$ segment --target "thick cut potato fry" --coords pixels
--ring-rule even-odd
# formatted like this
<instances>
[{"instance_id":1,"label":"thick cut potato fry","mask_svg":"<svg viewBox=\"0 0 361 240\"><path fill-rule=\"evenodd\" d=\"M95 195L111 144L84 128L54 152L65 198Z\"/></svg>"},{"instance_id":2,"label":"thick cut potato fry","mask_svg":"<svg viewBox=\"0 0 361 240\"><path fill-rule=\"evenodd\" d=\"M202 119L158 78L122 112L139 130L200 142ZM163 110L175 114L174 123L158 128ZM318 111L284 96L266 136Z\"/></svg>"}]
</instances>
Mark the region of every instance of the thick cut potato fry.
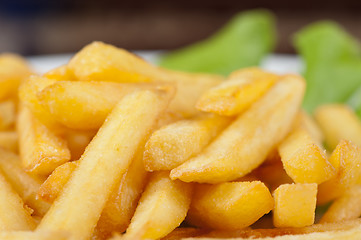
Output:
<instances>
[{"instance_id":1,"label":"thick cut potato fry","mask_svg":"<svg viewBox=\"0 0 361 240\"><path fill-rule=\"evenodd\" d=\"M13 152L16 153L18 152L18 134L14 131L1 131L0 134L0 147Z\"/></svg>"},{"instance_id":2,"label":"thick cut potato fry","mask_svg":"<svg viewBox=\"0 0 361 240\"><path fill-rule=\"evenodd\" d=\"M49 79L53 79L57 81L73 81L77 80L75 76L71 70L65 65L62 65L47 72L42 76Z\"/></svg>"},{"instance_id":3,"label":"thick cut potato fry","mask_svg":"<svg viewBox=\"0 0 361 240\"><path fill-rule=\"evenodd\" d=\"M2 231L4 232L0 232L0 239L3 240L71 240L72 238L67 233L59 231L53 232L44 232L38 233L40 232L24 231Z\"/></svg>"},{"instance_id":4,"label":"thick cut potato fry","mask_svg":"<svg viewBox=\"0 0 361 240\"><path fill-rule=\"evenodd\" d=\"M340 104L333 104L331 105L325 105L318 107L314 113L315 118L323 132L325 137L325 142L330 149L333 150L341 139L349 140L360 146L361 146L361 122L353 111L349 106Z\"/></svg>"},{"instance_id":5,"label":"thick cut potato fry","mask_svg":"<svg viewBox=\"0 0 361 240\"><path fill-rule=\"evenodd\" d=\"M57 81L55 80L37 76L33 75L21 84L18 94L21 101L25 106L27 106L36 117L41 122L54 131L58 131L62 132L62 127L52 115L44 107L39 101L37 97L38 92L49 86L53 84Z\"/></svg>"},{"instance_id":6,"label":"thick cut potato fry","mask_svg":"<svg viewBox=\"0 0 361 240\"><path fill-rule=\"evenodd\" d=\"M38 181L27 174L22 167L21 162L18 156L12 153L2 149L0 149L0 168L4 176L27 205L34 210L35 215L39 216L43 216L49 209L50 205L42 200L37 198L37 192L40 188L40 184Z\"/></svg>"},{"instance_id":7,"label":"thick cut potato fry","mask_svg":"<svg viewBox=\"0 0 361 240\"><path fill-rule=\"evenodd\" d=\"M298 115L296 119L296 126L294 127L302 128L309 133L313 140L317 142L321 146L324 140L324 136L322 131L319 126L313 118L313 117L303 110L301 110Z\"/></svg>"},{"instance_id":8,"label":"thick cut potato fry","mask_svg":"<svg viewBox=\"0 0 361 240\"><path fill-rule=\"evenodd\" d=\"M55 118L62 124L73 129L98 129L103 123L107 116L118 102L126 95L136 90L147 89L154 89L159 86L152 84L133 84L105 82L82 82L60 81L47 87L38 93L37 96L43 107Z\"/></svg>"},{"instance_id":9,"label":"thick cut potato fry","mask_svg":"<svg viewBox=\"0 0 361 240\"><path fill-rule=\"evenodd\" d=\"M13 54L0 54L0 100L3 100L9 97L16 97L18 88L20 83L31 74L31 69L23 58L17 55Z\"/></svg>"},{"instance_id":10,"label":"thick cut potato fry","mask_svg":"<svg viewBox=\"0 0 361 240\"><path fill-rule=\"evenodd\" d=\"M42 175L48 175L57 167L70 160L70 153L65 140L58 136L34 117L30 111L26 106L22 106L19 111L17 123L17 131L19 135L19 147L21 159L26 170L32 173Z\"/></svg>"},{"instance_id":11,"label":"thick cut potato fry","mask_svg":"<svg viewBox=\"0 0 361 240\"><path fill-rule=\"evenodd\" d=\"M341 196L345 191L347 189L357 184L361 184L361 148L354 144L349 141L341 140L333 152L329 159L331 163L335 168L337 172L335 176L329 180L319 185L317 200L317 204L323 204L328 202L336 198Z\"/></svg>"},{"instance_id":12,"label":"thick cut potato fry","mask_svg":"<svg viewBox=\"0 0 361 240\"><path fill-rule=\"evenodd\" d=\"M336 174L336 170L326 158L325 150L321 149L308 132L301 128L296 128L282 141L278 148L284 168L288 175L297 183L315 183L319 184L328 180Z\"/></svg>"},{"instance_id":13,"label":"thick cut potato fry","mask_svg":"<svg viewBox=\"0 0 361 240\"><path fill-rule=\"evenodd\" d=\"M70 60L68 67L80 81L92 81L131 82L135 83L144 82L157 82L172 83L176 85L177 89L177 93L170 105L170 109L188 116L195 114L197 112L194 106L201 93L219 83L224 77L214 75L185 73L167 70L156 67L146 62L140 58L122 49L99 42L93 42L85 47Z\"/></svg>"},{"instance_id":14,"label":"thick cut potato fry","mask_svg":"<svg viewBox=\"0 0 361 240\"><path fill-rule=\"evenodd\" d=\"M8 101L1 102L0 105L0 131L8 130L13 127L15 122L16 116L16 109L15 102L12 100L6 100Z\"/></svg>"},{"instance_id":15,"label":"thick cut potato fry","mask_svg":"<svg viewBox=\"0 0 361 240\"><path fill-rule=\"evenodd\" d=\"M215 185L198 185L195 189L190 209L186 220L192 225L208 228L228 230L239 229L249 226L255 222L265 214L269 213L273 208L273 199L267 187L261 181L256 181L252 182L239 182L223 183Z\"/></svg>"},{"instance_id":16,"label":"thick cut potato fry","mask_svg":"<svg viewBox=\"0 0 361 240\"><path fill-rule=\"evenodd\" d=\"M303 227L311 225L314 223L315 215L316 204L317 188L317 184L313 183L298 183L294 184L284 184L278 187L273 193L275 204L273 212L273 222L276 227Z\"/></svg>"},{"instance_id":17,"label":"thick cut potato fry","mask_svg":"<svg viewBox=\"0 0 361 240\"><path fill-rule=\"evenodd\" d=\"M196 108L202 111L215 113L220 115L231 116L237 115L247 109L251 104L257 100L273 85L274 85L279 76L274 74L265 72L258 68L247 68L233 72L227 80L212 88L207 91L201 96L196 105Z\"/></svg>"},{"instance_id":18,"label":"thick cut potato fry","mask_svg":"<svg viewBox=\"0 0 361 240\"><path fill-rule=\"evenodd\" d=\"M321 223L328 222L339 222L345 220L349 220L359 218L361 215L361 185L355 185L349 189L339 198L335 200L322 217L320 221Z\"/></svg>"},{"instance_id":19,"label":"thick cut potato fry","mask_svg":"<svg viewBox=\"0 0 361 240\"><path fill-rule=\"evenodd\" d=\"M35 227L35 221L31 218L30 213L25 207L22 200L12 188L6 180L4 176L0 173L0 213L1 211L0 218L0 231L21 230L33 230Z\"/></svg>"},{"instance_id":20,"label":"thick cut potato fry","mask_svg":"<svg viewBox=\"0 0 361 240\"><path fill-rule=\"evenodd\" d=\"M172 181L169 177L169 172L157 172L152 174L144 192L142 195L133 217L124 237L126 239L158 239L167 235L180 225L185 218L191 201L192 185L179 181L180 180Z\"/></svg>"},{"instance_id":21,"label":"thick cut potato fry","mask_svg":"<svg viewBox=\"0 0 361 240\"><path fill-rule=\"evenodd\" d=\"M165 170L170 170L178 166L197 154L230 123L232 119L225 117L210 114L208 115L201 115L191 119L183 120L174 123L166 126L154 132L151 136L146 145L144 155L144 163L145 167L148 171Z\"/></svg>"},{"instance_id":22,"label":"thick cut potato fry","mask_svg":"<svg viewBox=\"0 0 361 240\"><path fill-rule=\"evenodd\" d=\"M298 111L303 95L305 86L304 79L295 75L287 75L280 80L268 93L250 107L250 109L240 116L197 156L189 160L171 171L171 178L174 179L178 178L185 182L217 183L236 179L247 174L257 167L266 159L267 155L287 134Z\"/></svg>"},{"instance_id":23,"label":"thick cut potato fry","mask_svg":"<svg viewBox=\"0 0 361 240\"><path fill-rule=\"evenodd\" d=\"M234 231L223 231L215 230L205 234L197 236L195 239L191 238L184 238L188 240L193 239L193 240L206 239L213 240L218 239L247 240L253 239L264 240L307 240L311 239L332 240L345 239L354 240L359 239L359 235L361 234L361 219L356 219L358 220L344 221L336 223L314 224L315 225L299 228L284 228L262 229L252 229L248 228L240 230Z\"/></svg>"},{"instance_id":24,"label":"thick cut potato fry","mask_svg":"<svg viewBox=\"0 0 361 240\"><path fill-rule=\"evenodd\" d=\"M38 190L37 197L49 203L53 203L58 196L59 196L65 185L69 180L72 174L76 168L79 164L78 160L72 162L67 162L63 164L56 168L44 182L40 187Z\"/></svg>"},{"instance_id":25,"label":"thick cut potato fry","mask_svg":"<svg viewBox=\"0 0 361 240\"><path fill-rule=\"evenodd\" d=\"M154 92L150 91L142 91L131 94L121 100L114 109L96 135L86 149L80 160L80 164L74 172L70 180L60 195L42 220L38 227L37 231L56 230L62 229L69 232L77 239L88 239L91 235L109 196L117 183L128 168L132 158L140 143L145 141L146 136L156 122L159 115L164 112L169 102L169 91L166 89Z\"/></svg>"}]
</instances>

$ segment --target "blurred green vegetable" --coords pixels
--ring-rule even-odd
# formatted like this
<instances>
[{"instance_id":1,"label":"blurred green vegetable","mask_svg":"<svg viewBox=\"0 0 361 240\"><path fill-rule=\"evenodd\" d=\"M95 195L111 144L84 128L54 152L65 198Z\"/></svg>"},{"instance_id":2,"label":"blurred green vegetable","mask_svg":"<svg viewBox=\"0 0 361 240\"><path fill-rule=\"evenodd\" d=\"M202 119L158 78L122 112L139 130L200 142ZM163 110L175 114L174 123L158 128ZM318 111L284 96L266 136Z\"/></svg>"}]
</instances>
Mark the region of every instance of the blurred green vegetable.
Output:
<instances>
[{"instance_id":1,"label":"blurred green vegetable","mask_svg":"<svg viewBox=\"0 0 361 240\"><path fill-rule=\"evenodd\" d=\"M313 111L319 104L338 102L346 102L353 93L361 84L361 52L359 43L354 39L343 29L335 23L326 21L315 23L305 28L295 35L295 44L298 51L305 63L305 70L304 75L307 81L307 88L304 103L304 108L309 111ZM355 104L357 100L355 96L352 101L354 106L360 107L361 103Z\"/></svg>"},{"instance_id":2,"label":"blurred green vegetable","mask_svg":"<svg viewBox=\"0 0 361 240\"><path fill-rule=\"evenodd\" d=\"M209 38L203 41L173 52L162 57L160 61L159 65L166 68L192 72L199 72L216 73L226 75L239 68L258 65L263 57L273 50L276 37L275 25L273 15L269 12L265 10L254 10L252 11L244 12L237 15L225 26L218 32Z\"/></svg>"}]
</instances>

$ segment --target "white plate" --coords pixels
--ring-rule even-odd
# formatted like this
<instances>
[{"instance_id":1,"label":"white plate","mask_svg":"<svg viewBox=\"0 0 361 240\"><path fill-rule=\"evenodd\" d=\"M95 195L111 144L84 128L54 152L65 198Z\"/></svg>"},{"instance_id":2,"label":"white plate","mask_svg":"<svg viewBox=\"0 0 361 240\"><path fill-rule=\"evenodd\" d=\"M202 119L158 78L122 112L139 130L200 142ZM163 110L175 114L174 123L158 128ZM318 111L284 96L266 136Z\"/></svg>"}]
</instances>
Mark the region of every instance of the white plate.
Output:
<instances>
[{"instance_id":1,"label":"white plate","mask_svg":"<svg viewBox=\"0 0 361 240\"><path fill-rule=\"evenodd\" d=\"M261 63L261 67L269 71L281 74L290 73L301 73L303 67L302 62L299 57L294 55L278 54L272 54L265 58ZM44 73L54 68L62 65L67 63L72 56L72 54L61 54L57 55L49 55L28 57L28 59L35 70L39 73ZM142 57L146 60L155 64L157 59L161 53L161 51L136 51L135 53Z\"/></svg>"}]
</instances>

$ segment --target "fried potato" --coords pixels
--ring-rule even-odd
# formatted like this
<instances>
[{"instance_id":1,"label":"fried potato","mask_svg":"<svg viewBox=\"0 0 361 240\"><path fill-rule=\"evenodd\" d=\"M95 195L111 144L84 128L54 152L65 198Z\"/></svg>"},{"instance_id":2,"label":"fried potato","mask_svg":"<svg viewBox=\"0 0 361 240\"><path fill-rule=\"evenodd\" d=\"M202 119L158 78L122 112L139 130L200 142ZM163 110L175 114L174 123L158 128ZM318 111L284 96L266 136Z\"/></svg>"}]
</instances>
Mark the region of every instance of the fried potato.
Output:
<instances>
[{"instance_id":1,"label":"fried potato","mask_svg":"<svg viewBox=\"0 0 361 240\"><path fill-rule=\"evenodd\" d=\"M21 82L31 74L31 70L25 59L17 55L13 54L0 54L0 101L10 97L16 97L18 88Z\"/></svg>"},{"instance_id":2,"label":"fried potato","mask_svg":"<svg viewBox=\"0 0 361 240\"><path fill-rule=\"evenodd\" d=\"M42 76L49 79L53 79L57 81L73 81L77 80L74 74L67 66L68 65L64 65L57 67L47 72Z\"/></svg>"},{"instance_id":3,"label":"fried potato","mask_svg":"<svg viewBox=\"0 0 361 240\"><path fill-rule=\"evenodd\" d=\"M48 175L57 167L70 160L70 153L66 141L57 135L35 118L28 108L26 106L22 106L19 111L17 122L17 131L19 135L19 147L22 163L26 170L34 174L43 175Z\"/></svg>"},{"instance_id":4,"label":"fried potato","mask_svg":"<svg viewBox=\"0 0 361 240\"><path fill-rule=\"evenodd\" d=\"M13 152L16 153L18 152L18 136L16 132L12 131L1 131L0 134L0 147Z\"/></svg>"},{"instance_id":5,"label":"fried potato","mask_svg":"<svg viewBox=\"0 0 361 240\"><path fill-rule=\"evenodd\" d=\"M0 168L4 176L14 189L19 195L22 199L30 208L34 210L35 215L39 216L43 216L49 209L50 205L42 200L37 198L37 192L40 187L40 183L25 172L21 164L21 162L18 156L12 153L2 149L0 149Z\"/></svg>"},{"instance_id":6,"label":"fried potato","mask_svg":"<svg viewBox=\"0 0 361 240\"><path fill-rule=\"evenodd\" d=\"M315 183L319 184L328 180L336 174L336 170L326 158L326 153L313 139L311 135L305 130L301 128L296 128L280 143L278 150L285 170L295 183Z\"/></svg>"},{"instance_id":7,"label":"fried potato","mask_svg":"<svg viewBox=\"0 0 361 240\"><path fill-rule=\"evenodd\" d=\"M79 161L73 161L71 162L67 162L61 165L55 169L39 188L37 193L37 197L49 203L53 203L58 196L59 196L65 185L69 180L72 174L76 168L79 164Z\"/></svg>"},{"instance_id":8,"label":"fried potato","mask_svg":"<svg viewBox=\"0 0 361 240\"><path fill-rule=\"evenodd\" d=\"M126 95L136 90L145 89L154 89L158 85L146 84L132 84L105 82L82 82L60 81L45 88L37 94L38 99L41 105L55 118L62 124L72 129L98 129L103 123L107 116L118 102Z\"/></svg>"},{"instance_id":9,"label":"fried potato","mask_svg":"<svg viewBox=\"0 0 361 240\"><path fill-rule=\"evenodd\" d=\"M0 239L5 240L68 240L73 239L66 233L61 231L51 232L44 232L38 233L40 232L24 231L2 231L4 232L0 232Z\"/></svg>"},{"instance_id":10,"label":"fried potato","mask_svg":"<svg viewBox=\"0 0 361 240\"><path fill-rule=\"evenodd\" d=\"M179 179L186 182L216 183L233 180L246 175L261 164L266 158L268 153L286 136L298 111L303 96L305 84L303 79L295 75L287 75L280 80L268 93L250 107L250 109L240 116L198 155L172 170L170 175L172 179Z\"/></svg>"},{"instance_id":11,"label":"fried potato","mask_svg":"<svg viewBox=\"0 0 361 240\"><path fill-rule=\"evenodd\" d=\"M0 231L21 230L31 230L35 228L35 221L31 218L29 210L25 208L24 203L22 200L12 188L6 180L4 176L0 173L0 213L1 211L0 218Z\"/></svg>"},{"instance_id":12,"label":"fried potato","mask_svg":"<svg viewBox=\"0 0 361 240\"><path fill-rule=\"evenodd\" d=\"M69 232L77 239L86 239L90 237L111 192L122 175L127 170L133 156L142 141L143 143L147 135L155 123L160 114L165 111L170 99L169 92L166 88L155 92L149 91L142 91L131 94L121 100L114 109L96 135L88 146L81 158L80 163L62 192L38 226L38 231L57 230L61 229Z\"/></svg>"},{"instance_id":13,"label":"fried potato","mask_svg":"<svg viewBox=\"0 0 361 240\"><path fill-rule=\"evenodd\" d=\"M194 194L189 212L186 220L192 225L208 228L228 230L239 229L249 226L255 222L265 214L269 213L273 208L273 199L267 187L261 181L255 181L251 182L232 182L213 185L198 185L195 187Z\"/></svg>"},{"instance_id":14,"label":"fried potato","mask_svg":"<svg viewBox=\"0 0 361 240\"><path fill-rule=\"evenodd\" d=\"M11 128L13 128L15 122L16 116L16 109L15 102L12 100L6 100L8 101L1 102L0 105L0 131L8 130Z\"/></svg>"},{"instance_id":15,"label":"fried potato","mask_svg":"<svg viewBox=\"0 0 361 240\"><path fill-rule=\"evenodd\" d=\"M326 212L322 217L320 221L321 223L328 222L339 222L345 220L349 220L359 218L361 215L361 185L355 185L347 190L344 194L333 202Z\"/></svg>"},{"instance_id":16,"label":"fried potato","mask_svg":"<svg viewBox=\"0 0 361 240\"><path fill-rule=\"evenodd\" d=\"M311 225L314 223L315 215L316 204L317 188L317 184L313 183L297 183L295 184L285 184L281 185L274 191L273 195L275 203L273 213L273 220L275 227L303 227Z\"/></svg>"},{"instance_id":17,"label":"fried potato","mask_svg":"<svg viewBox=\"0 0 361 240\"><path fill-rule=\"evenodd\" d=\"M176 84L177 89L177 93L170 106L171 110L182 113L187 116L193 115L197 112L194 106L201 93L219 83L224 77L214 75L185 73L167 70L156 67L144 61L140 58L122 49L99 42L94 42L86 46L71 59L68 65L69 70L73 72L77 79L84 81L93 81L128 82L138 83L141 82L147 82L151 83L158 82L171 83Z\"/></svg>"},{"instance_id":18,"label":"fried potato","mask_svg":"<svg viewBox=\"0 0 361 240\"><path fill-rule=\"evenodd\" d=\"M340 104L331 104L329 105L323 105L317 108L314 113L315 118L323 132L325 137L325 142L330 149L333 150L341 139L349 140L360 146L361 146L361 122L353 111L349 106Z\"/></svg>"},{"instance_id":19,"label":"fried potato","mask_svg":"<svg viewBox=\"0 0 361 240\"><path fill-rule=\"evenodd\" d=\"M169 177L169 172L156 172L152 174L144 192L142 195L133 217L124 237L126 239L158 239L167 235L180 225L185 218L191 201L192 185L179 181L180 180L172 181Z\"/></svg>"},{"instance_id":20,"label":"fried potato","mask_svg":"<svg viewBox=\"0 0 361 240\"><path fill-rule=\"evenodd\" d=\"M148 171L165 170L170 170L178 166L197 154L230 123L232 119L211 114L200 115L191 119L182 120L166 126L154 132L151 136L146 145L144 155L144 163L145 167Z\"/></svg>"},{"instance_id":21,"label":"fried potato","mask_svg":"<svg viewBox=\"0 0 361 240\"><path fill-rule=\"evenodd\" d=\"M55 80L37 76L33 75L21 84L18 94L21 101L24 105L28 107L38 120L54 131L59 131L60 133L63 129L53 116L41 105L37 97L38 92L49 86L53 84L57 81Z\"/></svg>"},{"instance_id":22,"label":"fried potato","mask_svg":"<svg viewBox=\"0 0 361 240\"><path fill-rule=\"evenodd\" d=\"M253 103L263 95L264 95L267 90L274 85L279 76L271 73L265 72L258 68L246 68L233 72L229 77L227 81L225 81L203 93L196 105L196 108L202 111L215 113L220 115L231 116L238 115L249 107Z\"/></svg>"},{"instance_id":23,"label":"fried potato","mask_svg":"<svg viewBox=\"0 0 361 240\"><path fill-rule=\"evenodd\" d=\"M337 172L335 176L329 180L319 185L317 200L317 204L323 204L328 202L340 196L350 187L357 184L361 184L361 147L359 147L349 141L341 140L333 152L329 159L330 163L334 166Z\"/></svg>"}]
</instances>

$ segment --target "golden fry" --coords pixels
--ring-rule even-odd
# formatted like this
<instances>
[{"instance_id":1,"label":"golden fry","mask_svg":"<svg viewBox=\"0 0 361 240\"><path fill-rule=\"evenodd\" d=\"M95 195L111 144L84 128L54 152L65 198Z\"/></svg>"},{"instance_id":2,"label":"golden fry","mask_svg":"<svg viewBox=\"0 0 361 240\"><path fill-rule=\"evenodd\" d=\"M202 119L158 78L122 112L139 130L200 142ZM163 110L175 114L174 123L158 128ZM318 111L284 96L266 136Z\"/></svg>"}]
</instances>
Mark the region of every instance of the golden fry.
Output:
<instances>
[{"instance_id":1,"label":"golden fry","mask_svg":"<svg viewBox=\"0 0 361 240\"><path fill-rule=\"evenodd\" d=\"M258 101L252 105L250 109L240 116L227 128L197 156L189 160L171 171L171 178L189 182L216 183L233 180L243 176L247 174L260 165L266 158L268 153L283 139L290 129L297 112L302 99L305 85L304 80L300 77L293 75L287 75L280 80L269 92Z\"/></svg>"},{"instance_id":2,"label":"golden fry","mask_svg":"<svg viewBox=\"0 0 361 240\"><path fill-rule=\"evenodd\" d=\"M16 116L16 109L15 102L12 100L6 100L8 101L1 102L0 105L0 131L8 130L11 128L13 128L15 122Z\"/></svg>"},{"instance_id":3,"label":"golden fry","mask_svg":"<svg viewBox=\"0 0 361 240\"><path fill-rule=\"evenodd\" d=\"M0 147L13 152L16 153L18 152L18 135L16 132L12 131L1 131L0 134Z\"/></svg>"}]
</instances>

